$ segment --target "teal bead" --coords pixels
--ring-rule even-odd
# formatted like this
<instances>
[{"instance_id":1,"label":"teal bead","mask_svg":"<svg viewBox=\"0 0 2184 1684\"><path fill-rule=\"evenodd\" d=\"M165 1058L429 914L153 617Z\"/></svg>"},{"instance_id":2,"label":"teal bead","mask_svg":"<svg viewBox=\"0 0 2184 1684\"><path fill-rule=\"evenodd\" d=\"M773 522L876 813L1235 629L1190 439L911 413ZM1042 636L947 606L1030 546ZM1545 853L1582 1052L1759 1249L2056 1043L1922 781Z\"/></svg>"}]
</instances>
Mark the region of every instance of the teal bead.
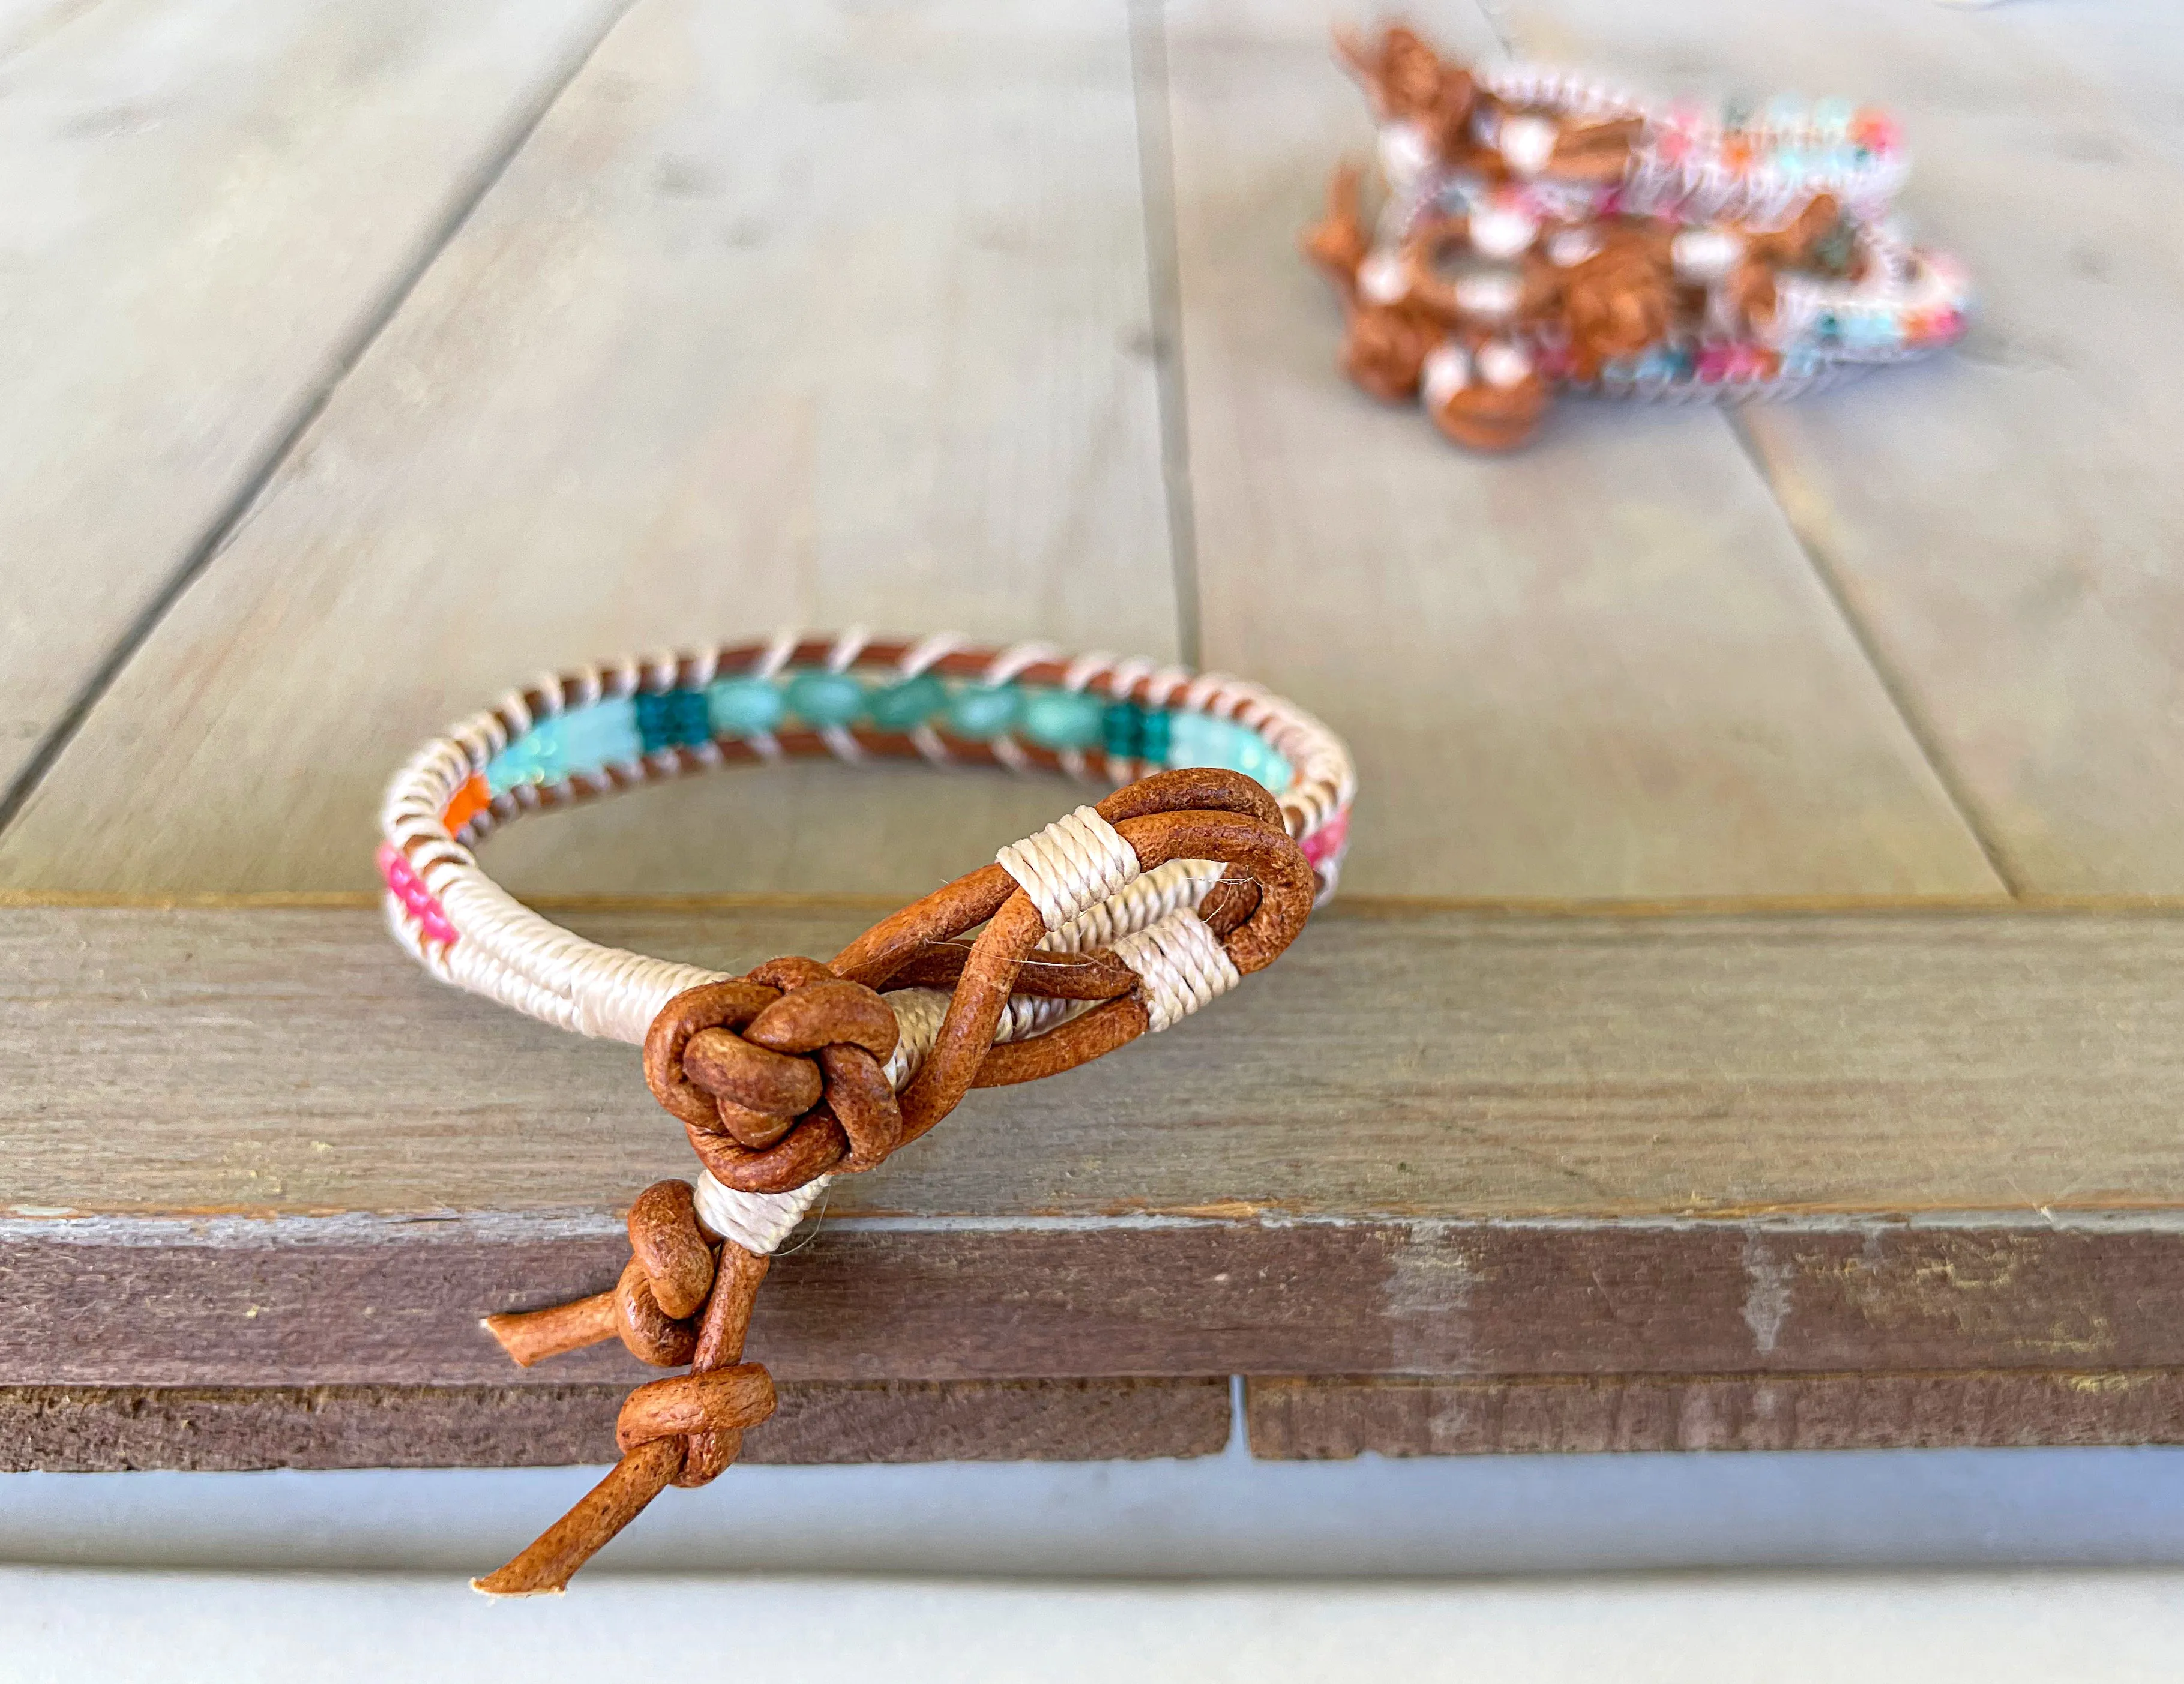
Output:
<instances>
[{"instance_id":1,"label":"teal bead","mask_svg":"<svg viewBox=\"0 0 2184 1684\"><path fill-rule=\"evenodd\" d=\"M1102 713L1102 746L1108 756L1118 758L1135 757L1142 748L1142 711L1134 704L1119 700L1109 705Z\"/></svg>"},{"instance_id":2,"label":"teal bead","mask_svg":"<svg viewBox=\"0 0 2184 1684\"><path fill-rule=\"evenodd\" d=\"M944 715L947 730L952 734L970 740L984 740L1006 733L1016 720L1021 695L1016 686L964 685L950 696Z\"/></svg>"},{"instance_id":3,"label":"teal bead","mask_svg":"<svg viewBox=\"0 0 2184 1684\"><path fill-rule=\"evenodd\" d=\"M861 681L847 674L821 671L808 671L798 674L788 686L786 699L789 711L815 727L847 726L864 710L866 691Z\"/></svg>"},{"instance_id":4,"label":"teal bead","mask_svg":"<svg viewBox=\"0 0 2184 1684\"><path fill-rule=\"evenodd\" d=\"M1157 763L1165 764L1169 752L1171 713L1167 709L1144 711L1140 725L1140 744L1137 752L1139 757Z\"/></svg>"},{"instance_id":5,"label":"teal bead","mask_svg":"<svg viewBox=\"0 0 2184 1684\"><path fill-rule=\"evenodd\" d=\"M741 678L718 681L709 687L706 693L710 721L716 735L744 738L772 731L778 725L785 714L785 704L779 689L767 679Z\"/></svg>"},{"instance_id":6,"label":"teal bead","mask_svg":"<svg viewBox=\"0 0 2184 1684\"><path fill-rule=\"evenodd\" d=\"M947 701L946 688L936 676L925 674L876 690L868 700L866 710L875 726L891 732L907 732L926 721Z\"/></svg>"},{"instance_id":7,"label":"teal bead","mask_svg":"<svg viewBox=\"0 0 2184 1684\"><path fill-rule=\"evenodd\" d=\"M1106 704L1098 698L1078 692L1041 689L1025 693L1021 711L1022 734L1034 744L1056 750L1088 748L1100 743Z\"/></svg>"}]
</instances>

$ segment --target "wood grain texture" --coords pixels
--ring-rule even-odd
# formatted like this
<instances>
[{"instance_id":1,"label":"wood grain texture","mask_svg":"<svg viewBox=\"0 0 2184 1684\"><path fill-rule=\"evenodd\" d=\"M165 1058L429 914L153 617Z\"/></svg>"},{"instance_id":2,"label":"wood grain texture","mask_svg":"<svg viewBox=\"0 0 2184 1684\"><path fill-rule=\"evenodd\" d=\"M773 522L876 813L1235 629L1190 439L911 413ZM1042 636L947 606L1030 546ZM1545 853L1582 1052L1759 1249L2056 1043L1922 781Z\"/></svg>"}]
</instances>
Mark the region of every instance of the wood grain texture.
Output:
<instances>
[{"instance_id":1,"label":"wood grain texture","mask_svg":"<svg viewBox=\"0 0 2184 1684\"><path fill-rule=\"evenodd\" d=\"M0 197L9 207L0 267L0 789L4 789L132 624L253 478L527 114L613 14L614 0L468 0L438 6L392 0L299 7L268 0L109 0L92 5L17 3L1 8Z\"/></svg>"},{"instance_id":2,"label":"wood grain texture","mask_svg":"<svg viewBox=\"0 0 2184 1684\"><path fill-rule=\"evenodd\" d=\"M1911 1223L1886 1218L1540 1220L1222 1218L1112 1220L831 1218L775 1266L753 1322L749 1352L783 1380L917 1380L1228 1375L1825 1372L1951 1368L2184 1367L2184 1335L2173 1308L2184 1290L2184 1223L2176 1217L2012 1218L1999 1213ZM610 1343L515 1373L478 1319L605 1289L627 1255L614 1224L452 1216L437 1221L287 1218L271 1221L111 1218L0 1224L0 1385L634 1384L654 1375Z\"/></svg>"},{"instance_id":3,"label":"wood grain texture","mask_svg":"<svg viewBox=\"0 0 2184 1684\"><path fill-rule=\"evenodd\" d=\"M931 1140L832 1193L835 1216L1076 1218L1206 1215L1512 1218L1711 1214L2168 1209L2184 1201L2174 1108L2184 1077L2184 919L2175 916L1911 914L1608 919L1429 912L1342 916L1317 917L1280 963L1179 1027L1061 1079L974 1094ZM681 1130L644 1090L634 1049L569 1036L433 983L393 948L371 912L53 909L0 913L0 1042L15 1050L0 1099L0 1207L98 1213L599 1214L693 1163ZM864 912L753 909L571 916L581 932L615 945L739 972L773 953L830 953L869 920Z\"/></svg>"},{"instance_id":4,"label":"wood grain texture","mask_svg":"<svg viewBox=\"0 0 2184 1684\"><path fill-rule=\"evenodd\" d=\"M1246 1383L1245 1419L1254 1455L1279 1459L1495 1453L1994 1447L2184 1443L2184 1370L2142 1369L1775 1375L1515 1377L1492 1380L1301 1378L1253 1380Z\"/></svg>"},{"instance_id":5,"label":"wood grain texture","mask_svg":"<svg viewBox=\"0 0 2184 1684\"><path fill-rule=\"evenodd\" d=\"M0 845L0 881L80 888L365 888L378 792L412 744L548 666L768 633L783 622L1024 638L1172 656L1176 623L1157 432L1128 46L1123 9L988 3L753 8L643 0L610 35L281 471L246 528L132 662ZM510 831L488 856L508 884L529 889L819 889L922 894L1083 798L1058 783L826 768L693 781Z\"/></svg>"},{"instance_id":6,"label":"wood grain texture","mask_svg":"<svg viewBox=\"0 0 2184 1684\"><path fill-rule=\"evenodd\" d=\"M1801 553L1790 526L1719 415L1704 411L1565 404L1536 445L1512 459L1477 459L1451 448L1415 410L1379 408L1336 373L1337 312L1295 248L1335 159L1370 148L1362 98L1331 64L1323 6L1191 1L1169 8L1168 53L1190 467L1206 662L1257 674L1336 723L1358 749L1362 792L1348 884L1364 892L1508 896L1993 892L1998 883ZM1443 4L1420 17L1457 51L1487 57L1494 41L1470 8Z\"/></svg>"},{"instance_id":7,"label":"wood grain texture","mask_svg":"<svg viewBox=\"0 0 2184 1684\"><path fill-rule=\"evenodd\" d=\"M321 1386L290 1388L0 1387L0 1471L191 1470L595 1464L613 1459L615 1420L627 1389L610 1384L464 1387ZM1205 1456L1222 1450L1232 1428L1226 1381L1106 1380L933 1383L787 1383L779 1387L777 1412L746 1439L739 1461L756 1464L1113 1459Z\"/></svg>"},{"instance_id":8,"label":"wood grain texture","mask_svg":"<svg viewBox=\"0 0 2184 1684\"><path fill-rule=\"evenodd\" d=\"M1318 919L1282 963L1184 1027L1061 1079L976 1096L928 1142L837 1190L815 1236L778 1263L752 1333L752 1351L788 1379L900 1379L1252 1373L1597 1373L2183 1365L2184 1211L2174 1138L2184 921L2168 917L1915 915L1606 920L1419 913ZM603 1288L627 1255L616 1212L644 1184L690 1170L687 1148L643 1093L630 1049L572 1040L436 987L402 962L365 913L48 910L8 914L0 1040L33 1050L0 1098L0 1132L15 1144L0 1179L0 1384L517 1383L476 1319ZM585 917L597 937L738 968L765 952L830 951L856 915L750 911ZM626 1378L636 1367L612 1349L556 1360L535 1381Z\"/></svg>"},{"instance_id":9,"label":"wood grain texture","mask_svg":"<svg viewBox=\"0 0 2184 1684\"><path fill-rule=\"evenodd\" d=\"M2176 652L2184 637L2184 593L2171 560L2184 519L2173 441L2184 428L2184 345L2174 329L2184 261L2170 211L2184 187L2174 8L2157 3L1966 10L1872 1L1799 8L1794 34L1777 11L1722 1L1639 11L1604 0L1516 0L1502 14L1520 49L1601 64L1653 86L1836 92L1890 104L1905 122L1914 169L1903 204L1919 236L1964 257L1980 288L1980 315L1962 349L1919 369L1879 376L1816 401L1746 411L1750 439L1791 516L1866 627L2018 885L2052 893L2172 893L2184 884L2184 717L2176 707Z\"/></svg>"}]
</instances>

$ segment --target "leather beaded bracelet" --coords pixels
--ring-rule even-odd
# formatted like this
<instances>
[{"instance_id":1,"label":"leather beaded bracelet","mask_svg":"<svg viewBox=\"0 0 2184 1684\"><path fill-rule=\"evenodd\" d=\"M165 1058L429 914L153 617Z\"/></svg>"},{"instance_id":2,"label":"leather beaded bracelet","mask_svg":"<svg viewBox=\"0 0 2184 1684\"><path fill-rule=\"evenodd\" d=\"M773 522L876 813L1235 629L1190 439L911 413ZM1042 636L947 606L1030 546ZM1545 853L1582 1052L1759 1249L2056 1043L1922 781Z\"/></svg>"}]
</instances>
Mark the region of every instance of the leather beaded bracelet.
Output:
<instances>
[{"instance_id":1,"label":"leather beaded bracelet","mask_svg":"<svg viewBox=\"0 0 2184 1684\"><path fill-rule=\"evenodd\" d=\"M1334 885L1346 843L1355 774L1342 742L1295 706L1239 679L1098 654L1068 658L1036 644L982 650L946 636L899 643L851 633L619 662L539 681L426 744L395 777L386 799L378 858L394 936L436 976L565 1029L641 1045L647 1085L687 1131L702 1173L645 1188L628 1213L632 1259L612 1290L573 1302L485 1320L519 1364L616 1336L642 1361L689 1370L637 1388L620 1412L618 1465L560 1522L476 1588L495 1595L555 1591L666 1485L705 1484L734 1461L744 1430L772 1413L774 1391L765 1368L741 1358L754 1296L771 1258L833 1176L870 1169L946 1117L970 1088L1021 1083L1068 1069L1176 1022L1279 956ZM889 756L1052 772L1121 786L874 926L827 962L777 957L738 978L590 944L523 906L478 869L472 847L521 814L727 763L826 754L851 763Z\"/></svg>"}]
</instances>

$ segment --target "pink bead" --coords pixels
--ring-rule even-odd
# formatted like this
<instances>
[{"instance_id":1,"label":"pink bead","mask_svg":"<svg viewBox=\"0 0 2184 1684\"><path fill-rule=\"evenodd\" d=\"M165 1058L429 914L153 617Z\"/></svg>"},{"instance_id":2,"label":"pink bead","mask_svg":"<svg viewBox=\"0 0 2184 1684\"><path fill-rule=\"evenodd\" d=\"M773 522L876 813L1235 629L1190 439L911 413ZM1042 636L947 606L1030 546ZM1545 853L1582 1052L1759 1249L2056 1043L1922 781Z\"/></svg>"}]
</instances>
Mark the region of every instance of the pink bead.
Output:
<instances>
[{"instance_id":1,"label":"pink bead","mask_svg":"<svg viewBox=\"0 0 2184 1684\"><path fill-rule=\"evenodd\" d=\"M425 939L451 946L459 937L440 904L398 849L384 842L376 850L375 860L384 882L416 921Z\"/></svg>"},{"instance_id":2,"label":"pink bead","mask_svg":"<svg viewBox=\"0 0 2184 1684\"><path fill-rule=\"evenodd\" d=\"M1316 867L1323 867L1340 855L1346 843L1351 810L1346 806L1339 811L1328 823L1301 841L1300 847L1308 862Z\"/></svg>"}]
</instances>

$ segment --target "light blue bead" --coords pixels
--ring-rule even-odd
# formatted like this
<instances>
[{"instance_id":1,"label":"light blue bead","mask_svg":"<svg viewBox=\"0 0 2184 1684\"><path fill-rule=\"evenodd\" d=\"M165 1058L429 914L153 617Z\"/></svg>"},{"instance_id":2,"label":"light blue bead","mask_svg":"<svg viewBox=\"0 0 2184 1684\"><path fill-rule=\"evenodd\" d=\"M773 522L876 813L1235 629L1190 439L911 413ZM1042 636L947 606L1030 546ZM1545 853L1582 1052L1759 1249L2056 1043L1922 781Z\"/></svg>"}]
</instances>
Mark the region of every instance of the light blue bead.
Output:
<instances>
[{"instance_id":1,"label":"light blue bead","mask_svg":"<svg viewBox=\"0 0 2184 1684\"><path fill-rule=\"evenodd\" d=\"M1035 689L1023 694L1021 712L1022 734L1034 744L1053 750L1090 747L1100 742L1106 704L1100 699L1083 693L1053 689Z\"/></svg>"},{"instance_id":2,"label":"light blue bead","mask_svg":"<svg viewBox=\"0 0 2184 1684\"><path fill-rule=\"evenodd\" d=\"M1854 108L1850 101L1839 98L1830 98L1819 101L1814 108L1813 125L1825 134L1833 137L1847 135L1854 114Z\"/></svg>"},{"instance_id":3,"label":"light blue bead","mask_svg":"<svg viewBox=\"0 0 2184 1684\"><path fill-rule=\"evenodd\" d=\"M789 711L815 727L846 726L864 709L865 690L861 682L849 674L820 671L800 672L787 687L786 700Z\"/></svg>"},{"instance_id":4,"label":"light blue bead","mask_svg":"<svg viewBox=\"0 0 2184 1684\"><path fill-rule=\"evenodd\" d=\"M786 706L779 689L767 679L740 678L717 681L707 689L708 715L716 736L749 736L774 730L783 717Z\"/></svg>"},{"instance_id":5,"label":"light blue bead","mask_svg":"<svg viewBox=\"0 0 2184 1684\"><path fill-rule=\"evenodd\" d=\"M1168 748L1164 764L1169 768L1223 765L1225 746L1220 739L1220 729L1226 722L1188 710L1178 709L1171 720Z\"/></svg>"},{"instance_id":6,"label":"light blue bead","mask_svg":"<svg viewBox=\"0 0 2184 1684\"><path fill-rule=\"evenodd\" d=\"M934 675L925 674L876 690L867 700L867 714L875 726L889 732L907 732L926 721L947 701L946 686Z\"/></svg>"},{"instance_id":7,"label":"light blue bead","mask_svg":"<svg viewBox=\"0 0 2184 1684\"><path fill-rule=\"evenodd\" d=\"M554 784L566 776L567 763L562 745L561 721L558 716L543 719L489 761L485 773L489 793L496 796L520 784Z\"/></svg>"},{"instance_id":8,"label":"light blue bead","mask_svg":"<svg viewBox=\"0 0 2184 1684\"><path fill-rule=\"evenodd\" d=\"M627 697L564 712L559 718L561 749L568 773L593 771L608 766L640 760L644 753L633 699Z\"/></svg>"},{"instance_id":9,"label":"light blue bead","mask_svg":"<svg viewBox=\"0 0 2184 1684\"><path fill-rule=\"evenodd\" d=\"M1251 776L1275 794L1286 790L1294 774L1285 758L1265 743L1256 733L1238 723L1178 709L1170 716L1169 748L1164 761L1167 767L1216 767Z\"/></svg>"},{"instance_id":10,"label":"light blue bead","mask_svg":"<svg viewBox=\"0 0 2184 1684\"><path fill-rule=\"evenodd\" d=\"M1017 718L1021 694L1015 686L965 685L954 692L944 711L945 728L951 734L970 740L986 740L1006 732Z\"/></svg>"},{"instance_id":11,"label":"light blue bead","mask_svg":"<svg viewBox=\"0 0 2184 1684\"><path fill-rule=\"evenodd\" d=\"M1845 341L1853 349L1869 351L1893 349L1901 339L1901 323L1892 315L1882 312L1869 312L1851 316L1843 322Z\"/></svg>"}]
</instances>

